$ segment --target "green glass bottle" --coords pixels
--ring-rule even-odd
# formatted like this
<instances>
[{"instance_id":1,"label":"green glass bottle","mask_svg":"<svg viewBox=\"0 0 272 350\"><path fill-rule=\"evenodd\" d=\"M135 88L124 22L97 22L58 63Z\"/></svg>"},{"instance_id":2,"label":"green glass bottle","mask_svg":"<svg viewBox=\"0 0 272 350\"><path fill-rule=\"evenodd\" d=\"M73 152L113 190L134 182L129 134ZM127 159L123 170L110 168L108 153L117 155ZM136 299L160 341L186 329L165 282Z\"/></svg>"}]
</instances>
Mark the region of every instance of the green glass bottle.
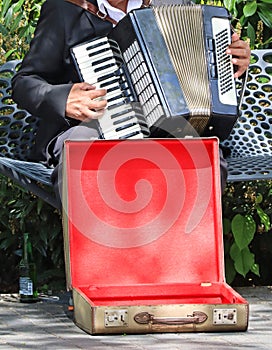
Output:
<instances>
[{"instance_id":1,"label":"green glass bottle","mask_svg":"<svg viewBox=\"0 0 272 350\"><path fill-rule=\"evenodd\" d=\"M29 242L29 237L28 233L24 233L23 247L22 254L22 258L19 265L19 296L21 302L29 303L38 301L37 282L37 278L36 265L33 260L32 247L30 240Z\"/></svg>"}]
</instances>

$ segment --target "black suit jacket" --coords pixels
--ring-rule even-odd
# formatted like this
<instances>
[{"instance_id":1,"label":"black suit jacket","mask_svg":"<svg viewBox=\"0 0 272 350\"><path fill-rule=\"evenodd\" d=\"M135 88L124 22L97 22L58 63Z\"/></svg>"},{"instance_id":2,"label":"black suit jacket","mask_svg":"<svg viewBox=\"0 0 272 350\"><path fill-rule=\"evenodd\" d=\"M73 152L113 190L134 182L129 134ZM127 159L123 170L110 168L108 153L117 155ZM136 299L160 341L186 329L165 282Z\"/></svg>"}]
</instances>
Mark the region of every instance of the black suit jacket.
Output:
<instances>
[{"instance_id":1,"label":"black suit jacket","mask_svg":"<svg viewBox=\"0 0 272 350\"><path fill-rule=\"evenodd\" d=\"M112 27L110 23L101 20L95 16L75 5L61 0L47 0L42 7L40 18L28 53L25 57L19 71L13 79L13 98L20 108L26 109L32 114L40 118L40 124L36 139L36 143L31 153L30 160L41 161L45 160L46 152L46 147L51 140L63 131L73 126L77 122L65 117L65 108L68 95L73 83L80 82L70 54L70 48L78 43L83 42L95 37L108 34ZM96 0L88 0L94 4L97 5Z\"/></svg>"}]
</instances>

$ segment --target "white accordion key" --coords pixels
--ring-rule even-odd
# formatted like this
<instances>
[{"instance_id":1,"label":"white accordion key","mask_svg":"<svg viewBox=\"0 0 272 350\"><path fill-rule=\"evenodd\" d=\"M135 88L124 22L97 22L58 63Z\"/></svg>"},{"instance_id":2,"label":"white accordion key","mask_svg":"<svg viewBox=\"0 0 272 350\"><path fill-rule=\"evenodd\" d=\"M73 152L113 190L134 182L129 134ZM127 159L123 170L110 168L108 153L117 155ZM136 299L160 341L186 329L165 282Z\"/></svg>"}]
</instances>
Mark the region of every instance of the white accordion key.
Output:
<instances>
[{"instance_id":1,"label":"white accordion key","mask_svg":"<svg viewBox=\"0 0 272 350\"><path fill-rule=\"evenodd\" d=\"M103 116L99 119L99 123L104 135L105 139L118 139L125 138L131 134L141 134L141 129L138 123L138 119L136 117L132 117L136 114L132 110L126 114L121 115L119 120L115 119L112 119L111 114L112 116L112 111L106 110ZM124 112L128 108L130 108L130 106L123 105Z\"/></svg>"},{"instance_id":2,"label":"white accordion key","mask_svg":"<svg viewBox=\"0 0 272 350\"><path fill-rule=\"evenodd\" d=\"M127 77L123 67L123 59L118 45L113 41L107 38L100 38L79 46L72 49L73 54L79 71L83 80L93 85L98 89L106 88L107 92L105 97L107 101L107 108L104 114L98 121L103 138L108 139L135 138L144 138L143 134L148 135L149 131L144 119L141 109L133 109L131 103L135 102L134 96L127 80Z\"/></svg>"}]
</instances>

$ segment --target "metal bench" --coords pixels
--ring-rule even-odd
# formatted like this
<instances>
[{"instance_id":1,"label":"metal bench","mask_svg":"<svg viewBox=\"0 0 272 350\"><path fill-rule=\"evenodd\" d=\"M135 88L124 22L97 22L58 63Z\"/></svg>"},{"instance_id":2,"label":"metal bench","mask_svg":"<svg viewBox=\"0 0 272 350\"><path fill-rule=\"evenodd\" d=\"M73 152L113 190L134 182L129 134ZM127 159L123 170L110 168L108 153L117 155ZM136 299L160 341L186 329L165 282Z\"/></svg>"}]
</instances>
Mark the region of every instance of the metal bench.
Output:
<instances>
[{"instance_id":1,"label":"metal bench","mask_svg":"<svg viewBox=\"0 0 272 350\"><path fill-rule=\"evenodd\" d=\"M242 112L228 139L221 144L228 149L230 153L227 158L229 171L228 182L272 179L272 50L252 50L252 57L253 61L250 65L249 72L245 92L242 102Z\"/></svg>"},{"instance_id":2,"label":"metal bench","mask_svg":"<svg viewBox=\"0 0 272 350\"><path fill-rule=\"evenodd\" d=\"M11 79L20 63L20 61L13 60L6 63L0 67L0 173L10 178L23 187L41 198L54 207L57 207L55 196L50 178L52 170L41 163L31 162L27 161L29 153L34 144L35 136L39 121L39 119L22 110L18 109L16 104L11 100Z\"/></svg>"},{"instance_id":3,"label":"metal bench","mask_svg":"<svg viewBox=\"0 0 272 350\"><path fill-rule=\"evenodd\" d=\"M229 166L229 172L228 181L246 181L272 178L272 87L271 83L272 77L272 50L254 50L252 54L254 61L250 66L248 79L242 105L242 112L229 138L221 144L230 152L227 158ZM50 178L52 170L43 164L27 161L29 152L33 146L39 119L22 110L18 109L11 98L11 79L21 61L9 61L0 67L0 172L55 207L56 201Z\"/></svg>"}]
</instances>

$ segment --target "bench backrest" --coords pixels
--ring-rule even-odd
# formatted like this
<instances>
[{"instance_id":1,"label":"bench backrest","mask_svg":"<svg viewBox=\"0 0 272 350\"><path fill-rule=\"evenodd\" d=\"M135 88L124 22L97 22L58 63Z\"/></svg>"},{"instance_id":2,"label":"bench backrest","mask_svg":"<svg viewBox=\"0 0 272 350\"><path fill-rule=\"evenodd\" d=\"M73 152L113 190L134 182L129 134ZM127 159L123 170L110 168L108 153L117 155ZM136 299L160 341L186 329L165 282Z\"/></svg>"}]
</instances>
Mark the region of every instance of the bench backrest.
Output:
<instances>
[{"instance_id":1,"label":"bench backrest","mask_svg":"<svg viewBox=\"0 0 272 350\"><path fill-rule=\"evenodd\" d=\"M244 97L242 101L242 112L228 139L222 143L223 145L229 148L232 157L238 158L265 155L272 156L272 50L252 50L252 57L253 61L250 65L249 74Z\"/></svg>"},{"instance_id":2,"label":"bench backrest","mask_svg":"<svg viewBox=\"0 0 272 350\"><path fill-rule=\"evenodd\" d=\"M221 144L230 150L230 156L228 157L229 167L229 181L252 180L266 178L272 178L272 50L254 50L252 53L253 61L250 66L248 79L242 105L241 115L233 129L229 138ZM0 156L27 161L29 152L35 143L35 136L39 121L38 118L31 115L25 111L18 108L11 98L11 79L20 64L20 61L9 61L0 68ZM264 161L262 157L268 158Z\"/></svg>"},{"instance_id":3,"label":"bench backrest","mask_svg":"<svg viewBox=\"0 0 272 350\"><path fill-rule=\"evenodd\" d=\"M0 67L0 156L21 160L27 160L30 151L35 141L35 136L38 125L39 119L31 115L27 112L18 108L11 98L11 79L15 73L19 66L21 61L15 60L6 63Z\"/></svg>"}]
</instances>

